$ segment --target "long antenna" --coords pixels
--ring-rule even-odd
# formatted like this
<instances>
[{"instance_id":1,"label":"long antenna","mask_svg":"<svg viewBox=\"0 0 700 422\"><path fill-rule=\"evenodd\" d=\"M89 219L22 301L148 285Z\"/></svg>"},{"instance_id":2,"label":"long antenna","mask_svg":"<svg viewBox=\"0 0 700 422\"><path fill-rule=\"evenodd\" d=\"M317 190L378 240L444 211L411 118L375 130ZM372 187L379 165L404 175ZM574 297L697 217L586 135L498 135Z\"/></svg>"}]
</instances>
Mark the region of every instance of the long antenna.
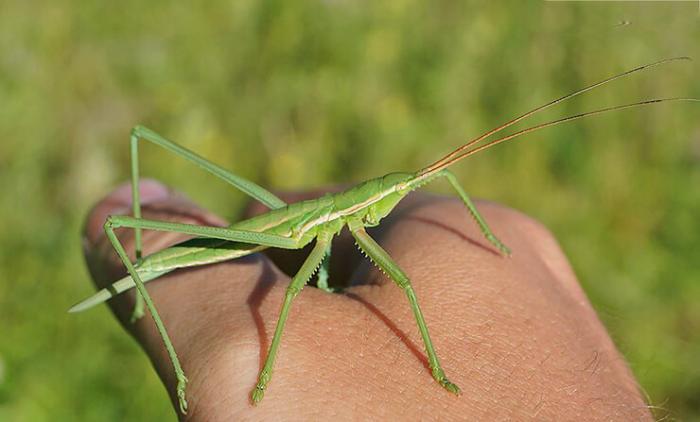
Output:
<instances>
[{"instance_id":1,"label":"long antenna","mask_svg":"<svg viewBox=\"0 0 700 422\"><path fill-rule=\"evenodd\" d=\"M688 57L683 56L679 57L674 57L643 65L621 73L600 81L571 93L556 99L523 114L499 126L494 128L475 138L420 171L417 175L422 175L428 173L432 173L435 168L443 168L442 163L448 161L473 145L489 137L494 134L519 122L528 117L562 102L606 84L620 78L660 65L675 61L686 60L692 60Z\"/></svg>"},{"instance_id":2,"label":"long antenna","mask_svg":"<svg viewBox=\"0 0 700 422\"><path fill-rule=\"evenodd\" d=\"M538 130L591 116L619 110L643 106L665 102L675 102L679 101L700 102L699 98L657 98L621 105L599 109L579 114L569 116L555 120L543 123L527 128L489 142L485 144L460 153L456 155L452 154L429 168L419 173L415 180L423 179L460 160L501 143Z\"/></svg>"}]
</instances>

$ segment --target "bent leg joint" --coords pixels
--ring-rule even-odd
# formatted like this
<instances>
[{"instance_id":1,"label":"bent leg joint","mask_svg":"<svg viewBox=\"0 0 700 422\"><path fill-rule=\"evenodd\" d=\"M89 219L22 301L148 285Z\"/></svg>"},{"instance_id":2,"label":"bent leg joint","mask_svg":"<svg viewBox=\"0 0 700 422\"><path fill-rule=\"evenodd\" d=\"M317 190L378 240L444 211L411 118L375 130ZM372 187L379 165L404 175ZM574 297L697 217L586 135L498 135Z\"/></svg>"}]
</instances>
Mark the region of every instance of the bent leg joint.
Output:
<instances>
[{"instance_id":1,"label":"bent leg joint","mask_svg":"<svg viewBox=\"0 0 700 422\"><path fill-rule=\"evenodd\" d=\"M295 286L293 282L292 285L291 283L287 288L286 293L286 297L290 299L294 298L301 292L301 288L299 286Z\"/></svg>"},{"instance_id":2,"label":"bent leg joint","mask_svg":"<svg viewBox=\"0 0 700 422\"><path fill-rule=\"evenodd\" d=\"M131 131L131 136L132 140L140 138L143 131L144 127L140 125L137 125L133 127Z\"/></svg>"}]
</instances>

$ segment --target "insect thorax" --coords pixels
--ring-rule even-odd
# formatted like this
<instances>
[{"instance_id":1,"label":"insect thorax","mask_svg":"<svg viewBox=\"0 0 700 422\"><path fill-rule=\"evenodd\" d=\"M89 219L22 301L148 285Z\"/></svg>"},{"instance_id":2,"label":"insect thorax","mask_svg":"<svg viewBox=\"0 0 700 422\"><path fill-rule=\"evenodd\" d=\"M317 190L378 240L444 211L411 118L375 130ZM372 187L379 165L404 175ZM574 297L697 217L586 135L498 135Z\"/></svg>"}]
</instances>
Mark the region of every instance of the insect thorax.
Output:
<instances>
[{"instance_id":1,"label":"insect thorax","mask_svg":"<svg viewBox=\"0 0 700 422\"><path fill-rule=\"evenodd\" d=\"M333 196L335 212L343 213L347 217L359 218L368 226L377 225L381 219L388 215L398 203L410 191L403 188L403 183L412 179L415 175L408 173L391 173L382 177L371 179Z\"/></svg>"}]
</instances>

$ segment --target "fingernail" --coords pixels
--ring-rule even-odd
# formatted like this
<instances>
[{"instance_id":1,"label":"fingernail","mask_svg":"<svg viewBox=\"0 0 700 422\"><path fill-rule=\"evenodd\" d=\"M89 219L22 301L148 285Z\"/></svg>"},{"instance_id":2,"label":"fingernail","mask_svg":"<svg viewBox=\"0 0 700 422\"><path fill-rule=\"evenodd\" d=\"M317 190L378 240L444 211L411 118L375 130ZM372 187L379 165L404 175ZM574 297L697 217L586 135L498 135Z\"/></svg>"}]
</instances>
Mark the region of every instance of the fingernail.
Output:
<instances>
[{"instance_id":1,"label":"fingernail","mask_svg":"<svg viewBox=\"0 0 700 422\"><path fill-rule=\"evenodd\" d=\"M151 179L144 179L139 182L140 202L145 203L167 199L170 195L170 191L166 186L155 180ZM131 183L127 182L119 186L102 201L101 202L107 201L121 207L130 207L132 203L132 196Z\"/></svg>"}]
</instances>

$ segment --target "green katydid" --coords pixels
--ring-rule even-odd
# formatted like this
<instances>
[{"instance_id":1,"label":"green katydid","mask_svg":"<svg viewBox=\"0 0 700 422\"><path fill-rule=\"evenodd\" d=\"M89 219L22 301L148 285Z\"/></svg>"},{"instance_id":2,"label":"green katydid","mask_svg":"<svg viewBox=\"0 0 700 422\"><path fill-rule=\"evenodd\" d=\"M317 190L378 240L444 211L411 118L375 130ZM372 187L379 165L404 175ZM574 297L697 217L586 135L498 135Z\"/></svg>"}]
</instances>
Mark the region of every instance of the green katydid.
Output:
<instances>
[{"instance_id":1,"label":"green katydid","mask_svg":"<svg viewBox=\"0 0 700 422\"><path fill-rule=\"evenodd\" d=\"M456 162L500 143L537 130L582 118L611 111L669 101L700 101L692 98L672 98L654 99L595 110L539 124L477 146L478 143L536 113L578 95L617 79L658 65L688 58L677 57L641 66L608 78L559 98L525 113L471 140L439 160L415 173L392 173L366 181L345 191L291 204L287 204L272 193L254 183L233 174L142 126L135 127L131 134L131 176L133 203L133 216L109 216L104 225L105 233L130 274L71 308L70 312L83 311L135 287L138 292L133 316L142 316L144 304L152 316L172 363L177 380L177 395L181 412L187 412L185 392L187 380L171 341L144 284L176 269L209 264L239 258L268 248L299 249L316 239L314 247L287 289L271 344L263 367L251 395L253 405L262 399L270 379L281 338L292 301L321 266L320 286L324 285L332 238L347 226L360 249L405 292L423 340L433 378L449 392L459 394L460 389L445 376L432 343L428 329L409 279L386 252L365 231L366 227L376 226L410 192L438 178L445 178L456 191L487 240L506 256L511 252L493 233L455 177L447 168ZM222 179L270 208L267 213L224 227L212 227L142 219L139 194L138 142L146 140L190 161ZM143 229L176 232L196 237L143 258L141 233ZM136 263L132 263L114 231L119 226L135 230Z\"/></svg>"}]
</instances>

